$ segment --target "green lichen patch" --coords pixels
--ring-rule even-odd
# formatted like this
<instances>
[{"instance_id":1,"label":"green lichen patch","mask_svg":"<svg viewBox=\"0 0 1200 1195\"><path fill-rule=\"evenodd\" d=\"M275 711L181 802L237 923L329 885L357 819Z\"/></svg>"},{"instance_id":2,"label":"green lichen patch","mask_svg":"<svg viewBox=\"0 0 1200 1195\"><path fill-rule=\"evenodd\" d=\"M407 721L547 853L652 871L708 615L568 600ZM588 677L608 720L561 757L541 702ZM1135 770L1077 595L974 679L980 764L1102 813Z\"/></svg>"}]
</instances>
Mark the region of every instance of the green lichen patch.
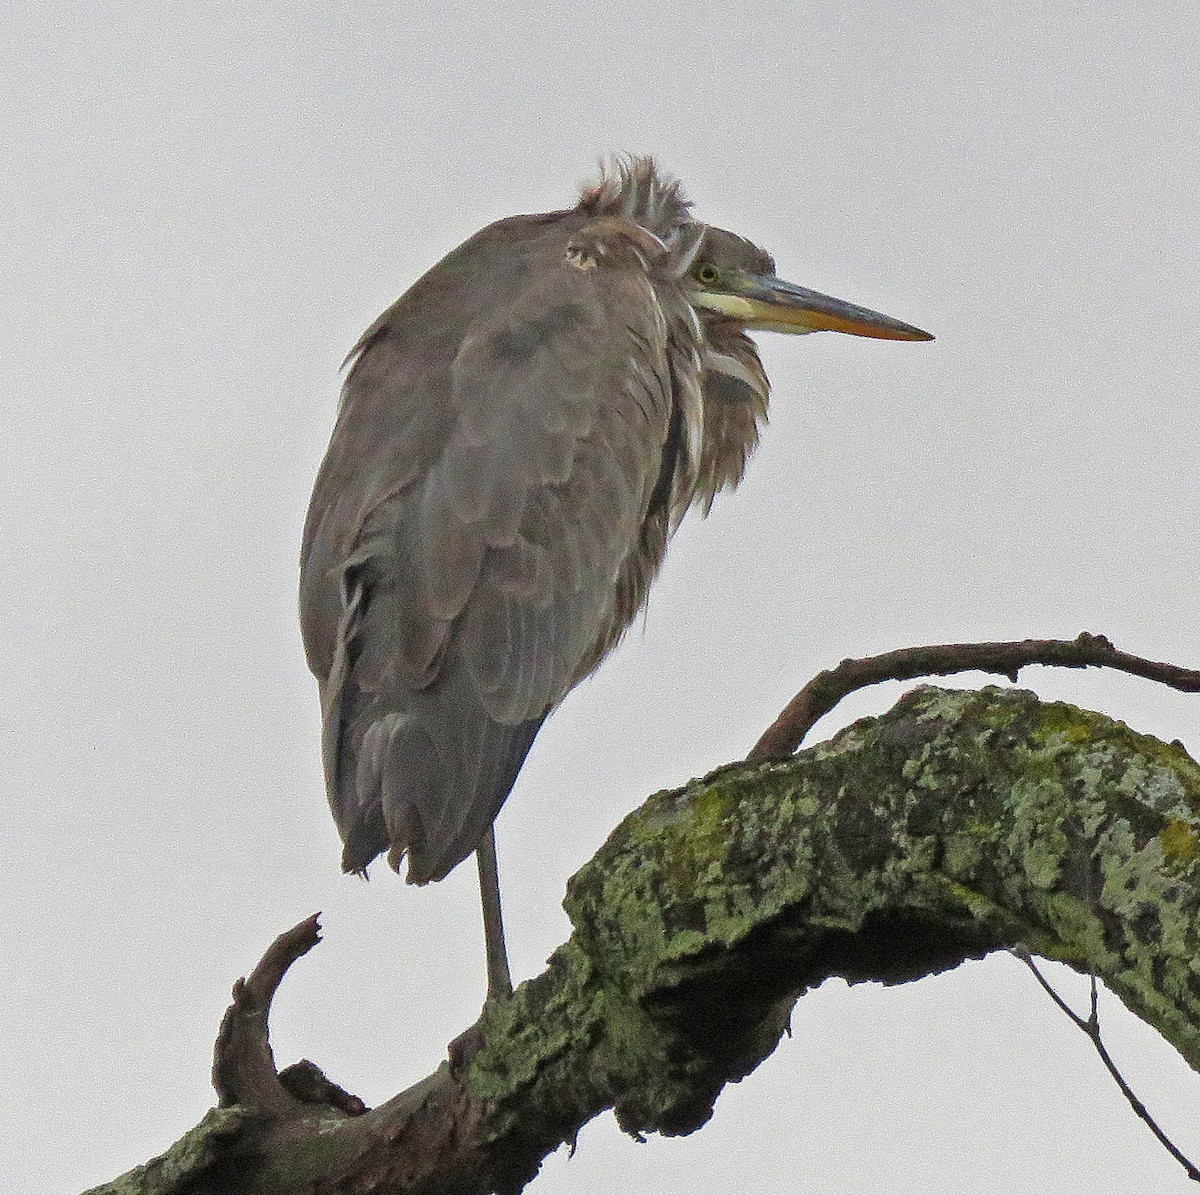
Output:
<instances>
[{"instance_id":1,"label":"green lichen patch","mask_svg":"<svg viewBox=\"0 0 1200 1195\"><path fill-rule=\"evenodd\" d=\"M1181 819L1170 818L1159 833L1165 859L1169 864L1179 867L1193 863L1200 855L1200 840L1195 829Z\"/></svg>"}]
</instances>

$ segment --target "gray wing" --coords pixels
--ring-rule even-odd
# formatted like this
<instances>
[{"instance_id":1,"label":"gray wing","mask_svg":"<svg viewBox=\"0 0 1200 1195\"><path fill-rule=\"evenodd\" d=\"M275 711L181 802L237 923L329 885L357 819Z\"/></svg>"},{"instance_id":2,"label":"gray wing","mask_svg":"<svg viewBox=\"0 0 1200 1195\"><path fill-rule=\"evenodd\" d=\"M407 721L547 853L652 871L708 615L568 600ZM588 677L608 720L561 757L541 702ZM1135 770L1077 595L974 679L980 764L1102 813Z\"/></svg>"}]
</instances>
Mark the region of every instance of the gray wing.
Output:
<instances>
[{"instance_id":1,"label":"gray wing","mask_svg":"<svg viewBox=\"0 0 1200 1195\"><path fill-rule=\"evenodd\" d=\"M379 337L366 345L352 375L309 516L302 567L302 616L310 661L322 684L326 779L348 869L359 869L387 847L394 866L407 853L410 882L440 878L475 847L506 797L543 718L594 661L596 642L610 642L632 612L621 607L618 583L639 543L662 466L672 401L662 321L648 284L615 269L578 270L564 261L489 320L477 323L461 338L449 369L424 369L405 348L404 338Z\"/></svg>"}]
</instances>

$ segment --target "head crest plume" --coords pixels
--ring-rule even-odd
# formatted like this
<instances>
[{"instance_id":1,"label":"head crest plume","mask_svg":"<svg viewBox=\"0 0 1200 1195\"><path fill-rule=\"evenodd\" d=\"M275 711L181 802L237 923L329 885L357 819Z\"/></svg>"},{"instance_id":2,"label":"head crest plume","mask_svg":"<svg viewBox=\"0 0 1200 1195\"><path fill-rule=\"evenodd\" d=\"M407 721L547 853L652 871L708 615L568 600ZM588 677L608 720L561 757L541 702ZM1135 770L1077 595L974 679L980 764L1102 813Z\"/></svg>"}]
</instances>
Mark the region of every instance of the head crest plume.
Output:
<instances>
[{"instance_id":1,"label":"head crest plume","mask_svg":"<svg viewBox=\"0 0 1200 1195\"><path fill-rule=\"evenodd\" d=\"M611 163L601 163L599 180L582 186L579 210L594 216L623 216L633 221L668 244L674 241L680 229L691 222L689 212L691 205L683 194L678 180L660 171L651 156L631 156L615 158Z\"/></svg>"}]
</instances>

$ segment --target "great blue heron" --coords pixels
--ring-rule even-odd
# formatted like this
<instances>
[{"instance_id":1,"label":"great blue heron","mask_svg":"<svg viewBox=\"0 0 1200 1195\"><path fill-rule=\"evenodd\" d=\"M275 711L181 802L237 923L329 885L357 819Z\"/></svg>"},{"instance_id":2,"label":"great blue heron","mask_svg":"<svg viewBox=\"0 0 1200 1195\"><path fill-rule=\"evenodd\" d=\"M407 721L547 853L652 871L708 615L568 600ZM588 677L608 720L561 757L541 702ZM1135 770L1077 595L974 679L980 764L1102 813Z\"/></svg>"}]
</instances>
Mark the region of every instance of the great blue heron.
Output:
<instances>
[{"instance_id":1,"label":"great blue heron","mask_svg":"<svg viewBox=\"0 0 1200 1195\"><path fill-rule=\"evenodd\" d=\"M769 385L748 329L798 333L827 330L894 340L931 340L916 327L780 280L770 256L736 234L695 221L677 183L646 158L633 158L603 173L572 209L500 220L478 232L431 269L370 327L353 350L332 439L318 476L305 525L301 565L301 618L308 661L320 684L325 781L348 872L361 872L385 849L394 869L407 857L410 884L440 879L474 850L478 855L487 948L489 999L511 992L501 924L492 826L545 716L613 648L644 603L672 532L693 505L707 512L717 492L738 485L766 415Z\"/></svg>"}]
</instances>

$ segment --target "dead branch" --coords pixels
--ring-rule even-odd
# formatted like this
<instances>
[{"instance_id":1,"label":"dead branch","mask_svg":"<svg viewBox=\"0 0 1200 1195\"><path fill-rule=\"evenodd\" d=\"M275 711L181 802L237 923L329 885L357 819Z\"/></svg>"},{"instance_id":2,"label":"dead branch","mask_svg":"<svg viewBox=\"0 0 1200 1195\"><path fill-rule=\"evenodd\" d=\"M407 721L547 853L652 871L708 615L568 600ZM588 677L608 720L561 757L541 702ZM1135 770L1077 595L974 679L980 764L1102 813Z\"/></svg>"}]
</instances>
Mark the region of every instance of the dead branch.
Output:
<instances>
[{"instance_id":1,"label":"dead branch","mask_svg":"<svg viewBox=\"0 0 1200 1195\"><path fill-rule=\"evenodd\" d=\"M1090 976L1090 1012L1085 1019L1072 1009L1047 980L1026 948L1018 944L1010 952L1026 965L1038 983L1067 1018L1088 1037L1109 1074L1135 1113L1147 1126L1159 1142L1184 1169L1190 1180L1200 1182L1200 1171L1171 1140L1158 1124L1143 1102L1132 1089L1112 1058L1103 1040L1098 1013L1098 984L1095 975Z\"/></svg>"},{"instance_id":2,"label":"dead branch","mask_svg":"<svg viewBox=\"0 0 1200 1195\"><path fill-rule=\"evenodd\" d=\"M575 930L540 975L488 1010L477 1025L479 1048L458 1073L444 1063L421 1083L362 1115L348 1115L343 1098L299 1099L275 1077L264 1025L270 994L317 928L273 952L238 991L217 1047L221 1097L257 1101L215 1110L165 1156L101 1189L95 1195L287 1195L369 1190L378 1195L469 1195L519 1191L537 1172L541 1159L608 1107L629 1134L687 1133L704 1124L723 1085L748 1073L777 1046L797 996L831 976L896 984L1017 943L1096 975L1200 1070L1200 990L1191 967L1200 950L1200 769L1180 747L1142 736L1101 716L1015 690L951 691L923 687L906 696L887 715L853 724L829 742L782 762L747 763L648 799L571 881L566 904Z\"/></svg>"},{"instance_id":3,"label":"dead branch","mask_svg":"<svg viewBox=\"0 0 1200 1195\"><path fill-rule=\"evenodd\" d=\"M1149 660L1117 650L1105 636L1083 632L1073 640L1033 640L918 646L858 659L846 659L832 669L819 673L793 698L751 750L748 760L785 758L796 751L813 725L850 693L876 683L977 671L1006 676L1015 684L1021 668L1034 664L1072 668L1107 667L1152 680L1187 693L1200 692L1200 671Z\"/></svg>"},{"instance_id":4,"label":"dead branch","mask_svg":"<svg viewBox=\"0 0 1200 1195\"><path fill-rule=\"evenodd\" d=\"M221 1107L236 1105L263 1110L290 1109L295 1101L277 1075L268 1035L268 1017L272 999L290 965L320 942L318 914L314 914L275 938L248 978L238 979L233 986L233 1000L223 1018L215 1045L212 1081Z\"/></svg>"}]
</instances>

